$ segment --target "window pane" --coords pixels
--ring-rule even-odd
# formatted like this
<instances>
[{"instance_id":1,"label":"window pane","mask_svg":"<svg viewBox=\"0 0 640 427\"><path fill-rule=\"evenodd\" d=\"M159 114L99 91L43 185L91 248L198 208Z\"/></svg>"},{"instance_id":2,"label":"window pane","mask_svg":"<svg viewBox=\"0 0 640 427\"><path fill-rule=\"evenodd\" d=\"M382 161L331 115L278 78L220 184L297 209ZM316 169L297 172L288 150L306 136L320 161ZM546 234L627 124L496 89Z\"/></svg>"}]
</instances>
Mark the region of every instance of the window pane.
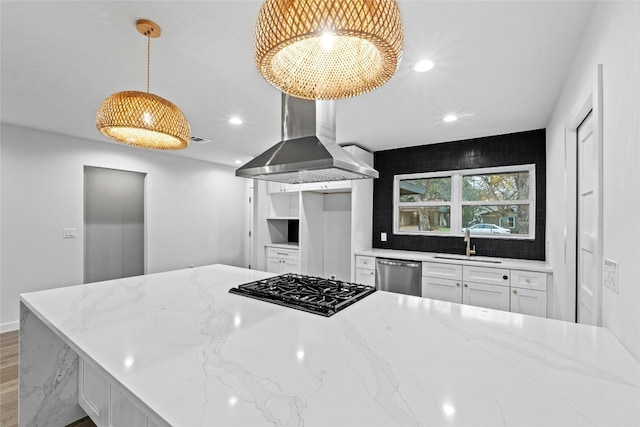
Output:
<instances>
[{"instance_id":1,"label":"window pane","mask_svg":"<svg viewBox=\"0 0 640 427\"><path fill-rule=\"evenodd\" d=\"M471 234L486 235L486 234L501 235L529 235L529 205L517 205L505 206L483 205L467 206L462 206L462 221L463 233L468 227Z\"/></svg>"},{"instance_id":2,"label":"window pane","mask_svg":"<svg viewBox=\"0 0 640 427\"><path fill-rule=\"evenodd\" d=\"M497 201L520 200L528 200L530 187L529 172L514 172L495 174L489 174L469 175L463 176L463 201Z\"/></svg>"},{"instance_id":3,"label":"window pane","mask_svg":"<svg viewBox=\"0 0 640 427\"><path fill-rule=\"evenodd\" d=\"M400 202L413 202L436 201L451 201L451 177L441 177L437 178L420 179L408 180L400 180L399 185L400 196L399 199Z\"/></svg>"},{"instance_id":4,"label":"window pane","mask_svg":"<svg viewBox=\"0 0 640 427\"><path fill-rule=\"evenodd\" d=\"M440 206L434 207L430 207L400 208L399 212L400 216L399 221L399 230L404 231L427 232L450 233L450 206Z\"/></svg>"}]
</instances>

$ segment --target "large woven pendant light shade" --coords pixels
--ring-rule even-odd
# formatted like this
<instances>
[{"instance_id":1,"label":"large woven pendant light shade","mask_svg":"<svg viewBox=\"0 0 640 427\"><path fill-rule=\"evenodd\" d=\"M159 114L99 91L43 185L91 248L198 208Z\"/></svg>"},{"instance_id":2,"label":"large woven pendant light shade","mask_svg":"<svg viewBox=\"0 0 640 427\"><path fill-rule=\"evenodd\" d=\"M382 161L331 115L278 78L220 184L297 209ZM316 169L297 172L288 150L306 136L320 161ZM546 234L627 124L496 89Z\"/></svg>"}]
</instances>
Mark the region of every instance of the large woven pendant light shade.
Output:
<instances>
[{"instance_id":1,"label":"large woven pendant light shade","mask_svg":"<svg viewBox=\"0 0 640 427\"><path fill-rule=\"evenodd\" d=\"M183 113L176 105L165 99L149 92L149 58L150 38L156 38L160 36L160 27L152 21L144 20L138 20L136 26L139 32L147 37L147 92L125 91L116 93L106 98L98 109L96 120L96 125L99 131L108 137L122 143L143 148L163 150L177 150L187 148L190 138L190 126Z\"/></svg>"},{"instance_id":2,"label":"large woven pendant light shade","mask_svg":"<svg viewBox=\"0 0 640 427\"><path fill-rule=\"evenodd\" d=\"M266 0L259 13L255 37L255 59L257 67L266 80L283 92L305 99L329 100L353 97L372 90L386 83L394 74L401 58L403 42L403 29L396 0Z\"/></svg>"}]
</instances>

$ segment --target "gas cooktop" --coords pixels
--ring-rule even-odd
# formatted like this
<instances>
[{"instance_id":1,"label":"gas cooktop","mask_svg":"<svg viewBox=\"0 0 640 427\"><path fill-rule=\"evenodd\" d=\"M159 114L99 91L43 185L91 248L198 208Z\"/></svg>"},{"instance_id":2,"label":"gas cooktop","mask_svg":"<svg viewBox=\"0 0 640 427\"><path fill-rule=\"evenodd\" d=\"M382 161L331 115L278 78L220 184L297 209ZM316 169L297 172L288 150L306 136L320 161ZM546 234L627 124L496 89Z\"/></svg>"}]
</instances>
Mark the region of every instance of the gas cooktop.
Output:
<instances>
[{"instance_id":1,"label":"gas cooktop","mask_svg":"<svg viewBox=\"0 0 640 427\"><path fill-rule=\"evenodd\" d=\"M272 303L328 317L369 295L375 291L374 287L358 284L290 273L240 285L236 288L231 288L228 292Z\"/></svg>"}]
</instances>

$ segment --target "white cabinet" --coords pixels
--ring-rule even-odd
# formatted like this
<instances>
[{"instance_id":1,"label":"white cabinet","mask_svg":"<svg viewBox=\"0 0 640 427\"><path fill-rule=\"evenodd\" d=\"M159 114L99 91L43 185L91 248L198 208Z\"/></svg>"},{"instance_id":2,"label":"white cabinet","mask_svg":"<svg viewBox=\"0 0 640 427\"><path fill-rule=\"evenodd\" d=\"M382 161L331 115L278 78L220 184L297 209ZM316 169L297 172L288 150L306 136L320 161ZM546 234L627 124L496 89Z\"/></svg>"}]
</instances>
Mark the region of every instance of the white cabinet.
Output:
<instances>
[{"instance_id":1,"label":"white cabinet","mask_svg":"<svg viewBox=\"0 0 640 427\"><path fill-rule=\"evenodd\" d=\"M375 286L375 257L363 256L356 256L356 261L355 282L361 284L369 286Z\"/></svg>"},{"instance_id":2,"label":"white cabinet","mask_svg":"<svg viewBox=\"0 0 640 427\"><path fill-rule=\"evenodd\" d=\"M311 191L324 193L339 192L346 192L351 191L352 185L352 181L348 180L341 180L337 181L322 182L310 183L305 183L300 185L300 191Z\"/></svg>"},{"instance_id":3,"label":"white cabinet","mask_svg":"<svg viewBox=\"0 0 640 427\"><path fill-rule=\"evenodd\" d=\"M91 419L97 427L129 427L133 426L148 427L158 427L167 425L149 410L149 414L143 409L137 405L117 386L109 382L102 370L79 358L79 374L78 403Z\"/></svg>"},{"instance_id":4,"label":"white cabinet","mask_svg":"<svg viewBox=\"0 0 640 427\"><path fill-rule=\"evenodd\" d=\"M422 275L434 278L439 278L446 279L462 281L462 271L462 265L454 264L441 263L429 262L422 262Z\"/></svg>"},{"instance_id":5,"label":"white cabinet","mask_svg":"<svg viewBox=\"0 0 640 427\"><path fill-rule=\"evenodd\" d=\"M79 405L98 427L109 426L109 385L105 378L94 368L80 359L79 362L79 377L78 400Z\"/></svg>"},{"instance_id":6,"label":"white cabinet","mask_svg":"<svg viewBox=\"0 0 640 427\"><path fill-rule=\"evenodd\" d=\"M145 413L136 406L117 388L111 385L110 390L110 422L109 426L117 427L140 426L147 426L148 422L148 419Z\"/></svg>"},{"instance_id":7,"label":"white cabinet","mask_svg":"<svg viewBox=\"0 0 640 427\"><path fill-rule=\"evenodd\" d=\"M299 249L292 249L276 247L266 247L266 258L267 260L266 267L267 272L278 274L293 273L300 274Z\"/></svg>"},{"instance_id":8,"label":"white cabinet","mask_svg":"<svg viewBox=\"0 0 640 427\"><path fill-rule=\"evenodd\" d=\"M506 269L490 267L473 266L463 265L463 282L472 282L488 284L494 284L504 286L509 286L510 280L509 281L510 270Z\"/></svg>"},{"instance_id":9,"label":"white cabinet","mask_svg":"<svg viewBox=\"0 0 640 427\"><path fill-rule=\"evenodd\" d=\"M356 273L355 282L363 285L375 287L375 270L371 270L356 268Z\"/></svg>"},{"instance_id":10,"label":"white cabinet","mask_svg":"<svg viewBox=\"0 0 640 427\"><path fill-rule=\"evenodd\" d=\"M512 313L513 312L543 317L547 317L547 292L527 289L511 288L510 305Z\"/></svg>"},{"instance_id":11,"label":"white cabinet","mask_svg":"<svg viewBox=\"0 0 640 427\"><path fill-rule=\"evenodd\" d=\"M267 188L268 193L294 193L300 191L300 184L291 184L275 182L270 181L268 184L268 190Z\"/></svg>"},{"instance_id":12,"label":"white cabinet","mask_svg":"<svg viewBox=\"0 0 640 427\"><path fill-rule=\"evenodd\" d=\"M524 314L547 317L547 273L513 270L511 278L511 311Z\"/></svg>"},{"instance_id":13,"label":"white cabinet","mask_svg":"<svg viewBox=\"0 0 640 427\"><path fill-rule=\"evenodd\" d=\"M547 317L547 289L548 275L544 272L504 269L505 268L432 262L423 262L422 297L532 315L543 317Z\"/></svg>"},{"instance_id":14,"label":"white cabinet","mask_svg":"<svg viewBox=\"0 0 640 427\"><path fill-rule=\"evenodd\" d=\"M464 282L463 289L463 295L462 299L464 304L500 310L509 311L510 305L509 287L500 285L482 283Z\"/></svg>"},{"instance_id":15,"label":"white cabinet","mask_svg":"<svg viewBox=\"0 0 640 427\"><path fill-rule=\"evenodd\" d=\"M443 279L438 277L428 277L422 276L422 297L439 300L457 303L463 303L462 285L462 281L460 280Z\"/></svg>"}]
</instances>

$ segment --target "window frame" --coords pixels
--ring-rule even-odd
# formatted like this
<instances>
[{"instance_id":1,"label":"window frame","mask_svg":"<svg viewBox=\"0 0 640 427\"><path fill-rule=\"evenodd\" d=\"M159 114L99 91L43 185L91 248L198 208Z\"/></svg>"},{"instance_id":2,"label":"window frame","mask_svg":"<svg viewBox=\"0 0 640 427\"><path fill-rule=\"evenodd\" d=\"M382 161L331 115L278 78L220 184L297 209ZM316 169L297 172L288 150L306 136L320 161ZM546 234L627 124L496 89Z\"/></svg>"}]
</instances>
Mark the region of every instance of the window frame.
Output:
<instances>
[{"instance_id":1,"label":"window frame","mask_svg":"<svg viewBox=\"0 0 640 427\"><path fill-rule=\"evenodd\" d=\"M472 238L535 240L536 186L535 164L518 165L468 169L394 175L393 192L393 234L402 235L449 237L459 237L464 236L462 229L462 207L470 205L487 205L494 206L529 205L529 234L525 235L495 234L472 234ZM519 172L529 172L529 198L517 201L510 200L498 201L462 201L462 192L463 176L508 173L516 173ZM445 233L426 231L400 230L400 208L415 207L438 207L441 206L450 206L450 233ZM451 177L451 198L450 202L440 201L418 202L400 202L400 181L407 180Z\"/></svg>"}]
</instances>

